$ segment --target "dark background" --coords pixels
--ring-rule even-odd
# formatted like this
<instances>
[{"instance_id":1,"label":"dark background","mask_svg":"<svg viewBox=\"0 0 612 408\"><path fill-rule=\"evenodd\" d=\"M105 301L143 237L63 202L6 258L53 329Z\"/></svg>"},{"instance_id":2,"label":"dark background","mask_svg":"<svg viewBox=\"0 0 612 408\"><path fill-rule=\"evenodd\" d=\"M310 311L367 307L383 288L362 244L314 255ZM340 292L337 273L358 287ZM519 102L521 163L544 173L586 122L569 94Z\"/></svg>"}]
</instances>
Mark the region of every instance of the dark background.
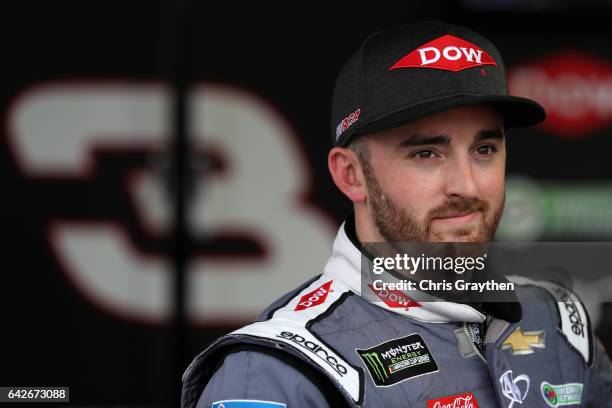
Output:
<instances>
[{"instance_id":1,"label":"dark background","mask_svg":"<svg viewBox=\"0 0 612 408\"><path fill-rule=\"evenodd\" d=\"M508 239L562 241L608 241L612 236L611 142L612 84L610 6L604 2L490 1L434 1L368 5L318 6L306 2L269 8L229 3L225 9L207 2L169 1L9 2L2 3L2 89L0 99L3 121L0 157L2 184L3 277L1 286L0 386L71 386L71 403L79 405L179 405L180 375L192 358L216 337L243 324L291 285L271 286L268 279L246 291L234 280L221 290L254 300L252 306L220 315L190 312L191 298L205 295L190 290L190 268L223 270L225 263L247 274L274 267L283 247L274 240L288 241L293 252L328 248L336 228L349 211L349 204L334 187L327 173L326 155L331 143L329 117L332 89L338 70L367 34L397 24L435 18L469 26L491 39L502 52L512 80L526 67L547 73L549 81L532 81L525 91L546 105L553 120L533 130L514 129L509 140L508 205L499 237ZM107 90L162 89L168 107L161 148L130 142L143 136L126 133L121 141L98 134L89 155L95 170L82 176L30 166L18 153L23 136L47 150L69 148L67 139L50 131L31 136L14 130L15 116L47 86L56 91L81 89L94 99ZM111 225L121 230L135 252L153 259L164 259L169 303L165 314L135 310L90 297L71 277L70 268L57 250L56 228L76 222L95 235L97 225ZM189 97L191 90L209 86L266 108L288 128L279 151L245 142L258 135L248 125L236 132L240 142L223 144L224 135L215 135L212 148L193 136L189 123L199 117ZM308 177L293 177L291 187L298 194L286 204L297 208L291 217L300 216L319 229L318 245L269 211L258 211L278 177L288 173L287 160ZM142 208L133 202L127 177L136 171L150 174L169 200L163 210L172 222L156 234L143 223ZM257 181L236 189L225 204L212 200L208 207L193 199L211 180L221 183L241 167L232 161L240 149L256 169L265 167ZM192 226L189 210L200 205L203 212L249 214L260 227L241 230L240 221L227 230ZM87 122L77 108L73 118L50 105L36 119L53 129L61 119L66 124ZM318 261L283 270L298 283L306 276L318 274L323 264ZM604 316L597 321L598 332L608 349L612 348L612 324ZM127 278L112 287L139 296L140 286ZM92 257L91 262L105 266L104 258ZM279 232L268 235L262 225ZM250 271L250 260L260 266ZM236 268L235 259L247 260ZM196 268L191 262L195 258L201 261ZM267 286L266 296L258 291Z\"/></svg>"}]
</instances>

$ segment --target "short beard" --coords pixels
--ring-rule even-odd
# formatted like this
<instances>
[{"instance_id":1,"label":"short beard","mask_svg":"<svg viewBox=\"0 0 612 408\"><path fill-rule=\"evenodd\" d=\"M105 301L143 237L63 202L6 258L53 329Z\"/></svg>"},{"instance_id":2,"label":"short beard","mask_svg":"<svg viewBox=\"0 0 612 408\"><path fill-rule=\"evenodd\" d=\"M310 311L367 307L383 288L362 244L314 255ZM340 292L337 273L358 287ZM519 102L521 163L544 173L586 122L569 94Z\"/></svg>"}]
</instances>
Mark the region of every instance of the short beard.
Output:
<instances>
[{"instance_id":1,"label":"short beard","mask_svg":"<svg viewBox=\"0 0 612 408\"><path fill-rule=\"evenodd\" d=\"M474 242L489 242L493 240L502 215L505 203L505 194L499 208L495 209L491 220L487 219L491 207L488 202L477 198L460 198L448 201L435 209L430 210L422 224L407 211L395 204L383 191L373 173L365 141L361 141L360 151L358 153L359 160L366 180L369 199L374 222L381 236L388 242L441 242L445 238L441 233L432 231L432 223L435 218L449 214L463 212L481 211L483 221L475 232L473 228L458 228L451 231L451 235L459 239Z\"/></svg>"}]
</instances>

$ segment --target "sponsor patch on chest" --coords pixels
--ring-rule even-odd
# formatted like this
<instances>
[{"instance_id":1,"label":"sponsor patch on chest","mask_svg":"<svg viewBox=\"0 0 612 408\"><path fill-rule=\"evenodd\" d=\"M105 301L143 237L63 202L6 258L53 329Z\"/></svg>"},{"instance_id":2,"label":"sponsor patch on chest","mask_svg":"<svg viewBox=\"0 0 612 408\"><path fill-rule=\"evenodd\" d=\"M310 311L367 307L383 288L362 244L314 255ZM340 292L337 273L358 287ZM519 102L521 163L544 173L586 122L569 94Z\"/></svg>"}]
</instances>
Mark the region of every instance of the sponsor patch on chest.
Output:
<instances>
[{"instance_id":1,"label":"sponsor patch on chest","mask_svg":"<svg viewBox=\"0 0 612 408\"><path fill-rule=\"evenodd\" d=\"M504 341L502 344L502 350L510 350L515 355L526 355L533 354L535 348L544 350L545 346L544 338L545 334L543 330L533 331L523 331L521 327L517 327Z\"/></svg>"},{"instance_id":2,"label":"sponsor patch on chest","mask_svg":"<svg viewBox=\"0 0 612 408\"><path fill-rule=\"evenodd\" d=\"M583 383L570 383L558 385L554 385L545 381L541 383L541 393L544 400L549 406L554 408L560 406L577 405L582 402L583 387Z\"/></svg>"},{"instance_id":3,"label":"sponsor patch on chest","mask_svg":"<svg viewBox=\"0 0 612 408\"><path fill-rule=\"evenodd\" d=\"M422 337L417 333L400 338L391 340L377 345L368 349L356 349L356 351L364 363L376 386L381 387L391 386L405 380L419 376L436 372L439 370L433 356Z\"/></svg>"},{"instance_id":4,"label":"sponsor patch on chest","mask_svg":"<svg viewBox=\"0 0 612 408\"><path fill-rule=\"evenodd\" d=\"M470 392L449 396L444 397L431 400L428 400L427 408L479 408L477 400L471 392Z\"/></svg>"}]
</instances>

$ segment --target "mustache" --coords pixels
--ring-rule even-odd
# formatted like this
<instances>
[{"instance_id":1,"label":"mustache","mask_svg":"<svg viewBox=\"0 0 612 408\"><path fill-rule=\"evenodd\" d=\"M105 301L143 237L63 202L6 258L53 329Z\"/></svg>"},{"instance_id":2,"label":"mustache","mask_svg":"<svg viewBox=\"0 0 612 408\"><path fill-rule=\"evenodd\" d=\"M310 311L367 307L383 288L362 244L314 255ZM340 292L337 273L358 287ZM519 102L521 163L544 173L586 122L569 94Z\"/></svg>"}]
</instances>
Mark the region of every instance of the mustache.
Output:
<instances>
[{"instance_id":1,"label":"mustache","mask_svg":"<svg viewBox=\"0 0 612 408\"><path fill-rule=\"evenodd\" d=\"M479 198L457 198L446 202L440 206L431 210L428 215L427 220L430 221L436 218L443 218L455 216L459 214L467 213L477 211L487 212L489 205L487 202Z\"/></svg>"}]
</instances>

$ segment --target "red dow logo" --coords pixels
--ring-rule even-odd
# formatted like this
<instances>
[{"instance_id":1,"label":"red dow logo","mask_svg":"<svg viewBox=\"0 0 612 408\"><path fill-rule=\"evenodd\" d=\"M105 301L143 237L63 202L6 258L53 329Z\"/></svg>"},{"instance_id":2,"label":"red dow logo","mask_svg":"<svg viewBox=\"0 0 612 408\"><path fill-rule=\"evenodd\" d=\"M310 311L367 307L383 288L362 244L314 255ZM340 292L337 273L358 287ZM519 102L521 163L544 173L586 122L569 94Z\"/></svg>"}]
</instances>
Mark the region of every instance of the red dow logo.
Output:
<instances>
[{"instance_id":1,"label":"red dow logo","mask_svg":"<svg viewBox=\"0 0 612 408\"><path fill-rule=\"evenodd\" d=\"M303 310L324 303L330 290L331 285L333 280L325 283L316 289L302 296L300 300L294 310L297 311Z\"/></svg>"},{"instance_id":2,"label":"red dow logo","mask_svg":"<svg viewBox=\"0 0 612 408\"><path fill-rule=\"evenodd\" d=\"M398 290L376 290L373 285L370 284L368 285L375 294L387 305L392 308L403 308L408 309L411 307L421 307L421 305L406 295L402 292Z\"/></svg>"},{"instance_id":3,"label":"red dow logo","mask_svg":"<svg viewBox=\"0 0 612 408\"><path fill-rule=\"evenodd\" d=\"M427 408L478 408L478 404L476 399L471 392L445 397L433 400L429 400L428 403Z\"/></svg>"},{"instance_id":4,"label":"red dow logo","mask_svg":"<svg viewBox=\"0 0 612 408\"><path fill-rule=\"evenodd\" d=\"M481 48L472 43L457 37L448 34L424 44L411 52L395 63L389 70L401 68L432 68L453 71L459 71L476 66L487 65L497 65L493 58Z\"/></svg>"},{"instance_id":5,"label":"red dow logo","mask_svg":"<svg viewBox=\"0 0 612 408\"><path fill-rule=\"evenodd\" d=\"M509 86L511 94L531 98L543 105L547 112L547 120L540 126L545 130L566 138L575 138L585 136L589 133L608 126L612 125L612 64L605 60L575 51L566 51L509 69Z\"/></svg>"}]
</instances>

